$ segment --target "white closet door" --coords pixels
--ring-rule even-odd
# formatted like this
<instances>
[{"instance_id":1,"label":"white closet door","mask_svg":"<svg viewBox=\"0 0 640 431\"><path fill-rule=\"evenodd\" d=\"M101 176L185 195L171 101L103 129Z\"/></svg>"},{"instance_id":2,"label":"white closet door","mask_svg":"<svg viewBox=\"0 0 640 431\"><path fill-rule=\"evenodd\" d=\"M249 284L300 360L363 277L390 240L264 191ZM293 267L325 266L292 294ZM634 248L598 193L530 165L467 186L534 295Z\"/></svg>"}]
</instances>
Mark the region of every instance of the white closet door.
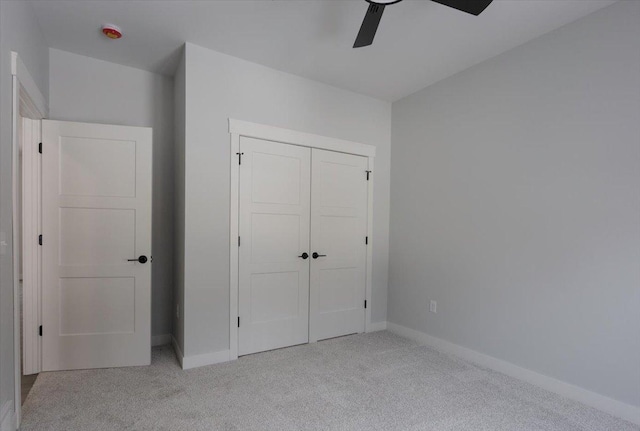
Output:
<instances>
[{"instance_id":1,"label":"white closet door","mask_svg":"<svg viewBox=\"0 0 640 431\"><path fill-rule=\"evenodd\" d=\"M312 256L310 282L310 342L364 331L365 317L366 254L367 250L365 242L367 231L367 207L368 191L366 178L367 158L353 155L322 150L312 149L311 247Z\"/></svg>"},{"instance_id":2,"label":"white closet door","mask_svg":"<svg viewBox=\"0 0 640 431\"><path fill-rule=\"evenodd\" d=\"M309 252L310 166L310 149L301 147L242 137L240 141L241 162L239 191L240 197L239 220L239 338L238 354L244 355L308 342L309 260L298 257Z\"/></svg>"},{"instance_id":3,"label":"white closet door","mask_svg":"<svg viewBox=\"0 0 640 431\"><path fill-rule=\"evenodd\" d=\"M42 189L42 255L43 371L142 365L150 364L151 262L152 129L148 128L79 123L43 120Z\"/></svg>"}]
</instances>

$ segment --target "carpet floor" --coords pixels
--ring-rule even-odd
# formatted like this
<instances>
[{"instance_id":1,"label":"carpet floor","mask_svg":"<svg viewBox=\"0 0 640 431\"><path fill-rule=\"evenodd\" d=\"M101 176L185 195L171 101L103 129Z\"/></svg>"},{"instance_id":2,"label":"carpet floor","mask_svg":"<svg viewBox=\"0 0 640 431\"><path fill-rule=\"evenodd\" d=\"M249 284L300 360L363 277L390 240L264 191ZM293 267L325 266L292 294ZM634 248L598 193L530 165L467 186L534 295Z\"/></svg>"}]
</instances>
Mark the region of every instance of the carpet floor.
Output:
<instances>
[{"instance_id":1,"label":"carpet floor","mask_svg":"<svg viewBox=\"0 0 640 431\"><path fill-rule=\"evenodd\" d=\"M502 374L490 371L384 331L345 337L243 357L236 361L184 371L179 366L169 346L153 348L152 366L48 373L40 374L23 407L23 431L42 430L86 431L93 430L279 430L446 430L573 431L584 430L639 431L640 427Z\"/></svg>"}]
</instances>

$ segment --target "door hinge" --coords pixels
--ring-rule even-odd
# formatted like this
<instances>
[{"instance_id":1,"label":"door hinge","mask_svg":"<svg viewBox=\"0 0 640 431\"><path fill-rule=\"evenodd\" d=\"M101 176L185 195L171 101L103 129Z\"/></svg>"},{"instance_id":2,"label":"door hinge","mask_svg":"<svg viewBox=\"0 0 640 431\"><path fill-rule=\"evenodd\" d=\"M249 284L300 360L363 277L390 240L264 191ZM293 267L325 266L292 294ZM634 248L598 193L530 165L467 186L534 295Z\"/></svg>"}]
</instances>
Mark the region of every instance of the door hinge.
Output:
<instances>
[{"instance_id":1,"label":"door hinge","mask_svg":"<svg viewBox=\"0 0 640 431\"><path fill-rule=\"evenodd\" d=\"M239 156L239 165L241 165L241 159L243 154L244 156L244 153L242 152L237 152L239 153L235 153Z\"/></svg>"},{"instance_id":2,"label":"door hinge","mask_svg":"<svg viewBox=\"0 0 640 431\"><path fill-rule=\"evenodd\" d=\"M365 244L368 245L368 236L366 236L365 239Z\"/></svg>"},{"instance_id":3,"label":"door hinge","mask_svg":"<svg viewBox=\"0 0 640 431\"><path fill-rule=\"evenodd\" d=\"M43 327L41 324L39 327L39 336L42 336L43 334Z\"/></svg>"},{"instance_id":4,"label":"door hinge","mask_svg":"<svg viewBox=\"0 0 640 431\"><path fill-rule=\"evenodd\" d=\"M40 234L38 238L38 242L41 247L43 243L43 235Z\"/></svg>"},{"instance_id":5,"label":"door hinge","mask_svg":"<svg viewBox=\"0 0 640 431\"><path fill-rule=\"evenodd\" d=\"M370 173L373 171L368 170L364 172L366 172L366 178L368 182L370 178Z\"/></svg>"},{"instance_id":6,"label":"door hinge","mask_svg":"<svg viewBox=\"0 0 640 431\"><path fill-rule=\"evenodd\" d=\"M240 247L241 242L241 238L239 235L238 237L238 247Z\"/></svg>"},{"instance_id":7,"label":"door hinge","mask_svg":"<svg viewBox=\"0 0 640 431\"><path fill-rule=\"evenodd\" d=\"M238 316L238 325L237 323L239 329L240 325L240 316Z\"/></svg>"},{"instance_id":8,"label":"door hinge","mask_svg":"<svg viewBox=\"0 0 640 431\"><path fill-rule=\"evenodd\" d=\"M38 145L38 151L41 155L42 153L42 145L41 141Z\"/></svg>"},{"instance_id":9,"label":"door hinge","mask_svg":"<svg viewBox=\"0 0 640 431\"><path fill-rule=\"evenodd\" d=\"M364 300L364 307L366 310L367 306L367 300Z\"/></svg>"}]
</instances>

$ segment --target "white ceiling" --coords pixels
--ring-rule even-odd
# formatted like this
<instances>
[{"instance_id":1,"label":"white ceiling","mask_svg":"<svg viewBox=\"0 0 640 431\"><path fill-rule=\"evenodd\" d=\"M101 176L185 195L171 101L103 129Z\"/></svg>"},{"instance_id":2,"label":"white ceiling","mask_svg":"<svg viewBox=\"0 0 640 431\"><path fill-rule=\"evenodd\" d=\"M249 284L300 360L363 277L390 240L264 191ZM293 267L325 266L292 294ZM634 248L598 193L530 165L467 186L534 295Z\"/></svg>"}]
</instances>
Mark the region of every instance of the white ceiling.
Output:
<instances>
[{"instance_id":1,"label":"white ceiling","mask_svg":"<svg viewBox=\"0 0 640 431\"><path fill-rule=\"evenodd\" d=\"M277 69L385 100L394 101L444 78L615 2L615 0L495 0L478 18L427 0L407 0L387 7L373 45L365 48L351 49L368 5L364 0L314 0L156 1L152 0L120 1L43 0L31 2L50 47L169 75L173 74L180 47L186 41ZM119 41L108 40L98 31L103 23L112 23L121 27L125 36Z\"/></svg>"}]
</instances>

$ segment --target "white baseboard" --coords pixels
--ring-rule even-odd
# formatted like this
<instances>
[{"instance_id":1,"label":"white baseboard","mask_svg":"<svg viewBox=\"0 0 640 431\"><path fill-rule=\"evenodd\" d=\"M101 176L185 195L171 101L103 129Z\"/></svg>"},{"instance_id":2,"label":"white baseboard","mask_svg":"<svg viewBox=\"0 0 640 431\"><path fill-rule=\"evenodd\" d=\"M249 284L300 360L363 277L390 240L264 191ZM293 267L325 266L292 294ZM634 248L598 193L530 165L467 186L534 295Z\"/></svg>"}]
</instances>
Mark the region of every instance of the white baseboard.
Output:
<instances>
[{"instance_id":1,"label":"white baseboard","mask_svg":"<svg viewBox=\"0 0 640 431\"><path fill-rule=\"evenodd\" d=\"M183 370L230 361L230 350L215 352L204 354L188 356L184 356L174 336L170 335L171 342L177 358Z\"/></svg>"},{"instance_id":2,"label":"white baseboard","mask_svg":"<svg viewBox=\"0 0 640 431\"><path fill-rule=\"evenodd\" d=\"M227 350L185 357L182 353L175 339L172 335L168 335L170 339L179 361L183 370L209 365L231 361L231 351ZM387 329L387 321L375 322L371 323L369 332L381 331Z\"/></svg>"},{"instance_id":3,"label":"white baseboard","mask_svg":"<svg viewBox=\"0 0 640 431\"><path fill-rule=\"evenodd\" d=\"M15 431L17 428L15 413L14 405L13 400L7 400L4 404L0 410L0 431Z\"/></svg>"},{"instance_id":4,"label":"white baseboard","mask_svg":"<svg viewBox=\"0 0 640 431\"><path fill-rule=\"evenodd\" d=\"M175 355L178 360L181 367L183 367L183 354L179 346L177 341L173 335L171 335L171 344L174 350Z\"/></svg>"},{"instance_id":5,"label":"white baseboard","mask_svg":"<svg viewBox=\"0 0 640 431\"><path fill-rule=\"evenodd\" d=\"M221 351L203 354L188 356L183 357L182 364L182 369L185 370L198 367L220 363L230 361L230 350L224 350L226 351Z\"/></svg>"},{"instance_id":6,"label":"white baseboard","mask_svg":"<svg viewBox=\"0 0 640 431\"><path fill-rule=\"evenodd\" d=\"M171 338L172 338L171 334L162 334L160 335L156 335L152 336L151 341L152 348L153 347L165 345L171 344L172 342Z\"/></svg>"},{"instance_id":7,"label":"white baseboard","mask_svg":"<svg viewBox=\"0 0 640 431\"><path fill-rule=\"evenodd\" d=\"M571 399L636 424L640 425L640 408L613 399L551 377L521 367L511 363L461 346L410 328L389 322L386 327L389 331L417 342L434 348L443 352L451 354L485 367L519 379L560 395Z\"/></svg>"},{"instance_id":8,"label":"white baseboard","mask_svg":"<svg viewBox=\"0 0 640 431\"><path fill-rule=\"evenodd\" d=\"M370 327L369 332L382 331L387 329L387 322L385 321L381 321L383 322L372 322L370 325Z\"/></svg>"}]
</instances>

